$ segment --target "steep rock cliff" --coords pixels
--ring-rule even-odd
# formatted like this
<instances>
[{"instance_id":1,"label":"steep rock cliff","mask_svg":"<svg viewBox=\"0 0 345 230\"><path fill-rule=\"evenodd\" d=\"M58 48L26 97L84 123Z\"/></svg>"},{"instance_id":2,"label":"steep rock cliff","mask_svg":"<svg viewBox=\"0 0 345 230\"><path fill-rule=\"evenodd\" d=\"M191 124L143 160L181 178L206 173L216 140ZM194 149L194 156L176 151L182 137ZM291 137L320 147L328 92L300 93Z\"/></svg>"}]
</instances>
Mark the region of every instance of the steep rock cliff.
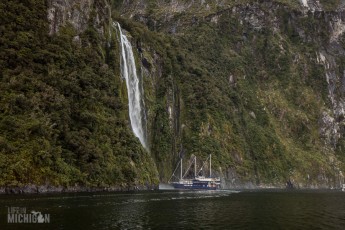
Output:
<instances>
[{"instance_id":1,"label":"steep rock cliff","mask_svg":"<svg viewBox=\"0 0 345 230\"><path fill-rule=\"evenodd\" d=\"M173 78L165 94L166 99L165 111L170 120L170 134L173 134L171 152L173 159L178 157L178 146L183 145L189 153L205 157L209 153L215 154L217 171L227 182L227 186L254 186L262 184L282 185L289 179L300 187L338 186L342 177L342 164L344 152L344 115L343 38L343 1L217 1L141 1L129 2L125 1L116 5L121 17L140 22L153 31L161 32L172 39L171 44L176 47L168 61L173 63L171 72L166 74ZM166 180L171 169L164 172L171 163L171 157L161 159L163 166L159 169L162 180ZM153 154L160 158L166 152L153 149ZM153 142L156 130L152 128Z\"/></svg>"},{"instance_id":2,"label":"steep rock cliff","mask_svg":"<svg viewBox=\"0 0 345 230\"><path fill-rule=\"evenodd\" d=\"M287 180L299 187L338 187L343 179L345 143L345 49L343 1L286 0L266 1L156 0L120 1L65 0L33 1L13 1L8 5L0 4L4 25L1 29L3 48L1 52L1 123L0 142L1 186L21 186L26 184L101 187L116 189L157 184L157 170L162 183L169 179L178 159L181 148L185 150L185 159L193 155L198 156L198 165L212 152L214 174L222 177L226 188L268 186L284 187ZM144 86L148 133L148 151L143 148L132 133L129 121L125 81L120 76L120 53L117 29L112 26L114 21L119 22L133 45L138 73ZM17 17L16 12L20 7L23 17Z\"/></svg>"}]
</instances>

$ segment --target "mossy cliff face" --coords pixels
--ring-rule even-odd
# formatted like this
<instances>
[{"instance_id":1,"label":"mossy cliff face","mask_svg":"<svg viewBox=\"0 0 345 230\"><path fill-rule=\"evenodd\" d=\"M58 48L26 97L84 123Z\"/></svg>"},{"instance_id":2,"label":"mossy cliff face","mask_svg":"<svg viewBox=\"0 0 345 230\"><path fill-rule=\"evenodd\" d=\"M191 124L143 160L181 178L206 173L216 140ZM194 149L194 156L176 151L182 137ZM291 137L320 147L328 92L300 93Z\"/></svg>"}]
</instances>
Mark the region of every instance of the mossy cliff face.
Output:
<instances>
[{"instance_id":1,"label":"mossy cliff face","mask_svg":"<svg viewBox=\"0 0 345 230\"><path fill-rule=\"evenodd\" d=\"M12 1L0 4L2 25L1 30L1 45L0 146L0 187L20 187L29 184L51 186L60 186L80 188L85 187L95 187L107 189L124 189L136 187L153 186L158 184L157 170L151 157L141 146L139 141L133 135L129 124L125 82L120 78L119 45L116 37L117 31L111 29L110 11L100 2L74 1L51 1L47 6L45 1L27 0L29 1ZM55 12L51 18L51 11Z\"/></svg>"},{"instance_id":2,"label":"mossy cliff face","mask_svg":"<svg viewBox=\"0 0 345 230\"><path fill-rule=\"evenodd\" d=\"M26 0L0 4L2 22L1 51L0 142L0 186L21 186L26 184L101 187L123 187L158 184L158 176L163 183L168 180L176 164L181 146L186 150L185 159L194 154L201 160L212 154L214 173L224 178L226 187L284 186L288 180L301 187L338 187L343 177L345 154L345 74L344 15L341 1L245 1L184 1L180 0L168 1L85 1L56 1ZM111 24L117 20L126 32L133 46L139 74L143 82L148 122L148 137L150 152L146 151L132 133L128 116L126 85L120 74L120 56L118 32Z\"/></svg>"},{"instance_id":3,"label":"mossy cliff face","mask_svg":"<svg viewBox=\"0 0 345 230\"><path fill-rule=\"evenodd\" d=\"M193 154L205 159L208 153L213 153L214 168L220 176L224 177L227 187L284 186L286 180L290 180L298 187L337 187L342 179L344 147L344 70L343 33L344 29L342 5L340 1L329 2L319 1L269 1L182 1L139 1L132 3L117 1L115 11L120 11L123 20L140 22L150 30L149 35L154 40L157 35L164 41L165 54L161 54L164 84L157 87L163 93L156 96L156 100L161 102L164 110L157 112L158 119L153 121L151 143L155 146L152 150L162 180L167 180L177 159L180 144L186 149L187 155ZM143 42L155 50L159 50L159 45ZM147 40L140 36L134 36L138 41Z\"/></svg>"}]
</instances>

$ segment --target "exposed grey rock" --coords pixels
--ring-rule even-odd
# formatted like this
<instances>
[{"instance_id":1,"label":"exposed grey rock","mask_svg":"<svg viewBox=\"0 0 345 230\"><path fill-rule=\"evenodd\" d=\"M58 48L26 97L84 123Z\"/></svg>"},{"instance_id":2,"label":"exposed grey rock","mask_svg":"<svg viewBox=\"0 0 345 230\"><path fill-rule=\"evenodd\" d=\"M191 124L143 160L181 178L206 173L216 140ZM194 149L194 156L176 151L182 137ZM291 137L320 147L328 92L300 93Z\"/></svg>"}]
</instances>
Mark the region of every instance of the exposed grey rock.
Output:
<instances>
[{"instance_id":1,"label":"exposed grey rock","mask_svg":"<svg viewBox=\"0 0 345 230\"><path fill-rule=\"evenodd\" d=\"M48 3L48 7L47 16L49 24L49 34L52 35L58 32L61 26L64 26L68 24L72 25L78 34L82 32L87 28L89 20L92 19L94 27L96 28L98 32L102 34L104 33L103 22L110 19L110 7L107 1L105 0L96 1L92 0L49 0ZM95 12L95 17L90 19L92 10L96 11Z\"/></svg>"},{"instance_id":2,"label":"exposed grey rock","mask_svg":"<svg viewBox=\"0 0 345 230\"><path fill-rule=\"evenodd\" d=\"M342 130L344 126L343 121L343 117L345 116L344 101L343 84L344 74L340 75L338 70L339 66L336 61L336 57L345 53L342 47L339 43L339 39L345 31L345 16L343 12L332 12L325 15L325 19L327 20L329 27L330 39L325 49L320 50L317 55L316 62L324 66L325 72L325 79L328 85L328 96L332 106L329 110L322 113L322 120L320 128L320 132L326 143L334 149L337 145L338 141L344 134ZM344 73L344 70L340 73Z\"/></svg>"},{"instance_id":3,"label":"exposed grey rock","mask_svg":"<svg viewBox=\"0 0 345 230\"><path fill-rule=\"evenodd\" d=\"M321 11L322 9L322 7L319 0L300 0L301 3L304 8L305 11L308 11L309 10L313 12L316 11Z\"/></svg>"},{"instance_id":4,"label":"exposed grey rock","mask_svg":"<svg viewBox=\"0 0 345 230\"><path fill-rule=\"evenodd\" d=\"M256 116L254 112L252 111L248 114L254 119L256 119Z\"/></svg>"}]
</instances>

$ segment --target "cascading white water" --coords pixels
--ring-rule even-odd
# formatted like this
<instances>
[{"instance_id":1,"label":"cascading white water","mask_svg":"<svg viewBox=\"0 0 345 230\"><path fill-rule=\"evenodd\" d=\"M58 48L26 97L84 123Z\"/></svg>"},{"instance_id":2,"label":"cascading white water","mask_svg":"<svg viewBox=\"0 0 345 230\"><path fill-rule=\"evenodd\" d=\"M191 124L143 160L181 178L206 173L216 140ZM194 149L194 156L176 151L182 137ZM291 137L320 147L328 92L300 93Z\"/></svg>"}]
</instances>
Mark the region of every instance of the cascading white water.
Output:
<instances>
[{"instance_id":1,"label":"cascading white water","mask_svg":"<svg viewBox=\"0 0 345 230\"><path fill-rule=\"evenodd\" d=\"M131 44L127 38L125 34L123 34L121 27L119 23L116 24L118 28L120 36L121 60L121 75L126 81L127 90L128 94L129 110L129 115L132 129L136 137L138 137L141 143L145 149L149 149L146 142L146 120L144 104L143 99L143 88L140 82L138 77L133 53Z\"/></svg>"}]
</instances>

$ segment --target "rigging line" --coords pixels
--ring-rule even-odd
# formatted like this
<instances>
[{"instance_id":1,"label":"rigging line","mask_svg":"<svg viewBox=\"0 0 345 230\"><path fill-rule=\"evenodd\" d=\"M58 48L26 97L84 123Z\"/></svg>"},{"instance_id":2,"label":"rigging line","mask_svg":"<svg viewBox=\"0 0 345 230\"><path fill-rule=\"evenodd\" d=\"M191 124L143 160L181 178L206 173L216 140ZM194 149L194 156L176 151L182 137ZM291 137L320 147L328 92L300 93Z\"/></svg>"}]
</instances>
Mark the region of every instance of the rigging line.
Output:
<instances>
[{"instance_id":1,"label":"rigging line","mask_svg":"<svg viewBox=\"0 0 345 230\"><path fill-rule=\"evenodd\" d=\"M185 173L182 178L184 178L186 176L190 169L196 157L195 155L193 159L194 160L191 160L189 165L186 171L185 172Z\"/></svg>"},{"instance_id":2,"label":"rigging line","mask_svg":"<svg viewBox=\"0 0 345 230\"><path fill-rule=\"evenodd\" d=\"M176 167L172 175L168 181L169 184L170 182L170 180L175 176L176 178L175 174L176 170L177 170L179 165L180 165L180 160Z\"/></svg>"},{"instance_id":3,"label":"rigging line","mask_svg":"<svg viewBox=\"0 0 345 230\"><path fill-rule=\"evenodd\" d=\"M210 156L206 159L207 160L203 162L203 164L197 174L198 176L199 174L203 169L203 168L208 160Z\"/></svg>"}]
</instances>

